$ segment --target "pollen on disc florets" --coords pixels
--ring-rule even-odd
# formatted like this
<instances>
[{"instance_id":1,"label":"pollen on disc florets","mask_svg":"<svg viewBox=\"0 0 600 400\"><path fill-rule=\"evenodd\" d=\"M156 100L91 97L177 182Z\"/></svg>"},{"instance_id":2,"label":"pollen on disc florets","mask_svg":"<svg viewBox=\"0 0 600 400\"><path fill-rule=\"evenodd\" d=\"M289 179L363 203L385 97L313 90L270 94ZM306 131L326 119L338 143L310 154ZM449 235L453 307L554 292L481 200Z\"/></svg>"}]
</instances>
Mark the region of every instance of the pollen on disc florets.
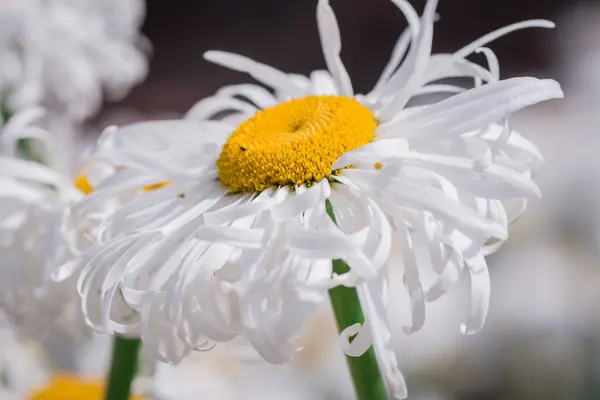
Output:
<instances>
[{"instance_id":1,"label":"pollen on disc florets","mask_svg":"<svg viewBox=\"0 0 600 400\"><path fill-rule=\"evenodd\" d=\"M254 116L243 123L233 132L225 144L217 160L218 174L221 183L232 192L244 192L261 191L269 187L306 184L319 181L331 175L333 163L344 153L365 145L375 138L375 129L377 125L374 114L368 108L352 98L340 96L309 96L301 99L295 99L257 112Z\"/></svg>"}]
</instances>

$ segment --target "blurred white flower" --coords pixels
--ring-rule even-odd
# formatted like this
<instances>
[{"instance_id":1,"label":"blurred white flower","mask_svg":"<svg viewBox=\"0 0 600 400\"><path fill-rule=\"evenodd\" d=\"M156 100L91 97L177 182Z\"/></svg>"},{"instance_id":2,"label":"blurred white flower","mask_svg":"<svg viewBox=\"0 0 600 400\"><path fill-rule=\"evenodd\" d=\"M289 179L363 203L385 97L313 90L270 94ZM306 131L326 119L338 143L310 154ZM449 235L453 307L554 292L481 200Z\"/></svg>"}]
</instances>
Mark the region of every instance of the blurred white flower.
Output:
<instances>
[{"instance_id":1,"label":"blurred white flower","mask_svg":"<svg viewBox=\"0 0 600 400\"><path fill-rule=\"evenodd\" d=\"M97 111L105 94L111 99L118 99L126 94L132 86L142 81L147 73L147 60L142 48L148 46L140 35L139 30L145 11L144 0L7 0L0 4L0 91L9 108L14 110L33 105L43 105L53 113L79 122Z\"/></svg>"},{"instance_id":2,"label":"blurred white flower","mask_svg":"<svg viewBox=\"0 0 600 400\"><path fill-rule=\"evenodd\" d=\"M341 41L336 19L327 1L320 0L317 16L327 71L316 71L308 77L287 74L239 55L215 51L205 53L208 60L247 73L274 90L274 95L260 86L246 84L229 86L194 106L185 120L151 122L105 132L96 158L121 167L75 207L73 217L85 220L87 210L125 193L140 193L103 221L94 239L104 246L88 254L78 284L87 320L95 329L127 335L140 335L148 352L165 361L179 361L193 349L207 349L243 334L267 361L278 363L290 360L300 348L297 335L331 288L340 285L357 287L365 315L365 323L352 325L342 332L341 347L350 356L362 355L372 344L391 396L402 399L407 393L392 349L388 307L388 273L404 267L403 279L410 298L413 322L403 330L409 334L423 327L426 303L442 296L466 270L471 278L471 311L461 330L468 334L480 330L488 312L490 283L484 256L498 249L507 237L508 224L523 212L527 199L540 196L530 174L542 161L536 146L511 130L506 117L511 113L538 102L563 96L557 82L526 77L499 81L499 65L492 51L482 46L508 32L527 27L553 27L552 23L537 20L520 23L492 32L452 54L430 54L437 0L428 1L421 19L407 1L394 0L409 22L375 88L366 95L355 94L349 77L340 59ZM408 108L407 103L417 97L434 93L447 97L437 103ZM450 77L472 77L476 86L470 90L437 82ZM478 51L487 56L488 70L464 58ZM346 262L348 270L332 270L332 259ZM434 275L430 285L424 284L427 274Z\"/></svg>"},{"instance_id":3,"label":"blurred white flower","mask_svg":"<svg viewBox=\"0 0 600 400\"><path fill-rule=\"evenodd\" d=\"M87 160L84 154L74 171L58 170L26 158L42 158L52 166L62 153L58 149L56 136L39 127L44 111L40 108L30 108L14 113L5 125L0 123L0 307L22 332L40 337L57 324L68 333L88 333L89 329L82 318L79 296L76 289L77 275L73 274L83 253L95 245L93 238L100 222L121 202L136 194L135 190L130 193L124 193L113 202L103 202L100 207L79 207L79 201L97 185L117 171L118 167L104 162ZM75 219L71 217L73 210L86 213L86 219ZM27 152L22 149L23 142L27 142Z\"/></svg>"},{"instance_id":4,"label":"blurred white flower","mask_svg":"<svg viewBox=\"0 0 600 400\"><path fill-rule=\"evenodd\" d=\"M64 230L67 206L81 198L82 194L74 188L71 181L48 167L19 157L18 142L23 139L47 141L49 134L34 125L42 113L40 109L28 109L15 114L0 133L0 305L12 320L21 326L27 326L27 331L38 333L51 325L65 309L67 304L76 305L76 292L54 283L50 278L51 271L57 266L69 261L78 252L69 242Z\"/></svg>"},{"instance_id":5,"label":"blurred white flower","mask_svg":"<svg viewBox=\"0 0 600 400\"><path fill-rule=\"evenodd\" d=\"M26 333L38 336L46 333L52 326L61 325L68 331L88 330L83 321L78 294L70 273L76 266L82 252L94 244L88 239L96 221L93 211L86 220L86 225L76 225L70 217L70 208L92 189L90 181L97 183L113 169L98 163L85 166L85 175L81 174L76 178L67 171L62 172L27 158L41 158L50 163L57 158L55 146L57 141L46 131L38 127L44 112L41 108L31 108L16 112L0 130L0 307L14 323ZM101 210L92 210L99 214Z\"/></svg>"}]
</instances>

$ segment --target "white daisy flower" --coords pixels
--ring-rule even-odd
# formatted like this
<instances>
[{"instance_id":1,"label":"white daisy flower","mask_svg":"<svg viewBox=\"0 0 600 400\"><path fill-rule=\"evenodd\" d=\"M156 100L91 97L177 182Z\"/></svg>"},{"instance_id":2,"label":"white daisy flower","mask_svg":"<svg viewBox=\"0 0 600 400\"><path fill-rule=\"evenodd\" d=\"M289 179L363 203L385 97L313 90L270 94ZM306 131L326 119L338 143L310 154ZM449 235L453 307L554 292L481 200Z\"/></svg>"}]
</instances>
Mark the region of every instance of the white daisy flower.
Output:
<instances>
[{"instance_id":1,"label":"white daisy flower","mask_svg":"<svg viewBox=\"0 0 600 400\"><path fill-rule=\"evenodd\" d=\"M140 48L141 40L139 30L145 9L144 0L111 0L107 1L85 0L10 0L0 5L0 72L0 90L12 111L33 105L42 105L52 112L76 121L82 120L97 111L106 92L110 99L117 99L125 95L131 87L144 79L147 72L147 60Z\"/></svg>"},{"instance_id":2,"label":"white daisy flower","mask_svg":"<svg viewBox=\"0 0 600 400\"><path fill-rule=\"evenodd\" d=\"M56 137L39 127L40 119L44 114L44 109L30 108L18 112L12 116L0 131L0 306L16 326L25 332L37 335L46 333L49 327L59 323L69 332L87 329L84 324L74 283L69 281L83 251L94 244L89 240L93 230L104 217L101 210L94 210L85 221L85 226L70 218L70 207L92 190L92 186L112 172L111 166L98 163L88 165L74 180L70 174L25 158L43 159L50 163L57 158Z\"/></svg>"},{"instance_id":3,"label":"white daisy flower","mask_svg":"<svg viewBox=\"0 0 600 400\"><path fill-rule=\"evenodd\" d=\"M83 197L68 178L44 165L19 158L19 139L27 139L31 145L32 139L49 140L49 134L34 125L43 112L39 109L26 109L14 115L0 133L0 294L0 306L17 325L27 327L27 331L36 333L50 325L66 309L65 303L70 303L72 311L76 311L76 292L67 290L51 281L48 276L55 267L69 261L77 252L65 231L66 207Z\"/></svg>"},{"instance_id":4,"label":"white daisy flower","mask_svg":"<svg viewBox=\"0 0 600 400\"><path fill-rule=\"evenodd\" d=\"M49 327L59 324L69 332L90 331L83 322L79 298L74 280L78 278L73 273L79 265L83 253L95 245L93 238L100 223L122 202L136 195L136 190L123 194L112 202L105 202L96 208L86 208L86 219L75 219L71 217L73 208L103 180L111 176L119 168L104 162L88 162L73 176L67 171L59 171L35 161L27 160L22 157L41 154L51 163L57 158L55 137L37 126L44 111L38 107L21 111L12 116L0 132L0 307L17 327L27 334L45 334ZM25 141L28 145L27 154L23 152L22 145Z\"/></svg>"},{"instance_id":5,"label":"white daisy flower","mask_svg":"<svg viewBox=\"0 0 600 400\"><path fill-rule=\"evenodd\" d=\"M530 105L563 95L558 82L528 77L500 80L498 64L493 52L483 46L498 37L524 27L552 27L551 22L537 20L518 23L493 32L451 54L430 54L437 0L429 0L421 18L405 0L394 0L409 22L375 88L365 95L356 94L340 57L341 39L334 13L326 0L319 0L317 16L327 71L314 71L309 77L287 74L239 55L216 51L206 52L207 60L249 74L274 92L249 84L228 86L194 106L184 120L142 123L104 134L97 157L123 168L104 181L74 209L74 218L85 218L86 210L133 189L141 193L104 221L97 231L96 241L104 245L88 256L78 284L87 321L97 329L125 335L140 335L147 351L166 361L177 361L193 349L206 349L243 334L266 360L277 363L291 359L300 347L297 334L319 304L327 299L328 290L339 285L356 288L366 319L342 327L341 346L348 355L359 356L372 346L391 397L404 398L407 391L392 348L387 292L389 270L402 268L414 320L404 331L416 332L425 322L425 303L441 297L466 270L471 279L471 310L461 329L467 334L479 331L488 311L490 283L484 256L496 250L507 237L507 225L523 211L526 200L540 194L530 175L542 159L536 147L509 127L508 115ZM418 96L432 93L448 95L442 101L417 107L408 104ZM472 77L475 87L468 89L443 83L444 78ZM476 51L487 56L488 70L465 59ZM138 188L159 183L154 190L143 192Z\"/></svg>"}]
</instances>

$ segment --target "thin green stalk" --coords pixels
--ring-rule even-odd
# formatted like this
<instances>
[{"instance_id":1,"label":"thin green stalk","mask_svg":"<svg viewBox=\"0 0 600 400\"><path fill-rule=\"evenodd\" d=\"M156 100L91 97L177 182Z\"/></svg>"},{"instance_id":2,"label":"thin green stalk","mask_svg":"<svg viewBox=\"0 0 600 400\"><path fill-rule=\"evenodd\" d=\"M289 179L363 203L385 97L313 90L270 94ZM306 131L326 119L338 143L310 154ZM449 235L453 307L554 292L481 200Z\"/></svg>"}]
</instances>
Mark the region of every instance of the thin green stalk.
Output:
<instances>
[{"instance_id":1,"label":"thin green stalk","mask_svg":"<svg viewBox=\"0 0 600 400\"><path fill-rule=\"evenodd\" d=\"M113 347L112 361L107 384L105 396L105 400L128 400L130 396L132 384L137 372L140 344L140 339L131 339L115 336Z\"/></svg>"},{"instance_id":2,"label":"thin green stalk","mask_svg":"<svg viewBox=\"0 0 600 400\"><path fill-rule=\"evenodd\" d=\"M368 351L359 357L346 357L347 362L358 400L383 400L387 399L387 395L384 381L379 368L373 347L370 347ZM346 328L357 323L364 323L364 316L358 294L356 289L347 287L340 286L330 290L329 295L333 308L339 331L341 332ZM342 260L333 260L333 271L337 274L348 272L349 268ZM336 221L331 203L327 199L326 204L327 212L334 222Z\"/></svg>"}]
</instances>

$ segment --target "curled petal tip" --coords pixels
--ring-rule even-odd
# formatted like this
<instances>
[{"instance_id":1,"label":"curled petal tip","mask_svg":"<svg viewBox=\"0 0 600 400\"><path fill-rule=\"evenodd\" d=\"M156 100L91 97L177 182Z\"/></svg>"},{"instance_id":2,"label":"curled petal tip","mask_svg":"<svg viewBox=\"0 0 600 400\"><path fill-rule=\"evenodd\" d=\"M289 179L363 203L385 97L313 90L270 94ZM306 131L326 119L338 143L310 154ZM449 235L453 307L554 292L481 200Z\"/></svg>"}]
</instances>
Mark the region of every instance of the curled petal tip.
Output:
<instances>
[{"instance_id":1,"label":"curled petal tip","mask_svg":"<svg viewBox=\"0 0 600 400\"><path fill-rule=\"evenodd\" d=\"M219 55L224 53L218 50L208 50L203 53L203 58L208 61L212 62L219 57Z\"/></svg>"},{"instance_id":2,"label":"curled petal tip","mask_svg":"<svg viewBox=\"0 0 600 400\"><path fill-rule=\"evenodd\" d=\"M552 29L556 27L556 25L553 21L545 20L540 20L540 27L551 29Z\"/></svg>"},{"instance_id":3,"label":"curled petal tip","mask_svg":"<svg viewBox=\"0 0 600 400\"><path fill-rule=\"evenodd\" d=\"M461 334L466 335L466 336L473 335L478 333L480 329L476 329L471 327L469 327L465 323L461 324L460 329Z\"/></svg>"}]
</instances>

